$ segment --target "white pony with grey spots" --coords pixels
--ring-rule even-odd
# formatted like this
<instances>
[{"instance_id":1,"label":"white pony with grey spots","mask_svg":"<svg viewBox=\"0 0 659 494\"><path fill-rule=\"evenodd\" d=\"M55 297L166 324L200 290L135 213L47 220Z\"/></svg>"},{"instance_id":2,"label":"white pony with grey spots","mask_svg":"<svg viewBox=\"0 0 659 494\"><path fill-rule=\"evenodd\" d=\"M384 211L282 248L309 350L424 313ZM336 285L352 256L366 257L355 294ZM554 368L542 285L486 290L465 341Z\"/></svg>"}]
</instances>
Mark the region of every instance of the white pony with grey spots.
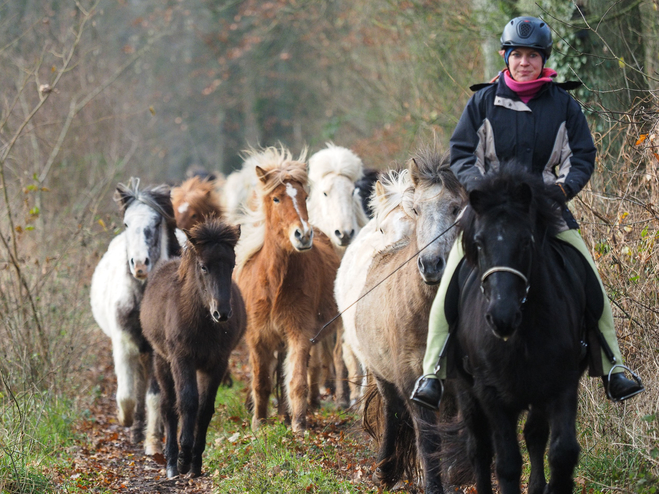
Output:
<instances>
[{"instance_id":1,"label":"white pony with grey spots","mask_svg":"<svg viewBox=\"0 0 659 494\"><path fill-rule=\"evenodd\" d=\"M174 232L176 225L168 186L161 186L139 189L139 179L131 178L128 185L118 184L114 197L122 212L125 230L114 238L94 271L91 284L91 305L93 316L102 330L112 341L114 367L117 378L116 400L119 424L128 427L132 426L132 437L135 444L144 439L144 427L147 422L145 450L149 454L159 453L162 449L159 422L159 390L151 372L151 348L143 336L139 318L139 311L148 275L157 263L180 254L180 247ZM147 385L151 378L151 383L147 394Z\"/></svg>"}]
</instances>

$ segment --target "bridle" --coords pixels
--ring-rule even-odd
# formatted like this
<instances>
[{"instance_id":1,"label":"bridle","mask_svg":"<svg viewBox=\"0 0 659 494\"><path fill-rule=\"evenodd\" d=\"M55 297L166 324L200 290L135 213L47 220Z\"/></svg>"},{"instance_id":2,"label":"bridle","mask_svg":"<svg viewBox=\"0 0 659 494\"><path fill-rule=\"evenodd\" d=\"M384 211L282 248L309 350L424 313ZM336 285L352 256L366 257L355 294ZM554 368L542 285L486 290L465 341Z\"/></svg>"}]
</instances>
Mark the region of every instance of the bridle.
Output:
<instances>
[{"instance_id":1,"label":"bridle","mask_svg":"<svg viewBox=\"0 0 659 494\"><path fill-rule=\"evenodd\" d=\"M495 266L486 270L482 275L480 281L480 287L483 294L485 293L484 283L489 276L495 273L500 272L507 272L513 274L522 279L525 285L525 294L523 299L521 302L523 305L526 301L530 287L529 279L525 274L518 270L514 268L507 266ZM527 272L531 271L532 255L529 259L529 264ZM534 238L535 237L531 236L531 241L533 245L534 242Z\"/></svg>"}]
</instances>

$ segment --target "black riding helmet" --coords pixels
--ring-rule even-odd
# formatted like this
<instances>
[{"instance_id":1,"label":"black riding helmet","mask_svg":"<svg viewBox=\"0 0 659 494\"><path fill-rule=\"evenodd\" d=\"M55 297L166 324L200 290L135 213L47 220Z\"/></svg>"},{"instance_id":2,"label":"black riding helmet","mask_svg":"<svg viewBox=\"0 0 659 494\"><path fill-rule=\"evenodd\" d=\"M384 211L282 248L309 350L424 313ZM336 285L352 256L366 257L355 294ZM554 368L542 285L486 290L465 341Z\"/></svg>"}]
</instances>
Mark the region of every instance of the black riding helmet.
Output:
<instances>
[{"instance_id":1,"label":"black riding helmet","mask_svg":"<svg viewBox=\"0 0 659 494\"><path fill-rule=\"evenodd\" d=\"M500 41L502 50L514 47L526 47L535 49L540 51L545 54L545 59L549 58L551 53L553 44L551 31L545 22L538 18L527 16L515 18L508 22L503 31Z\"/></svg>"}]
</instances>

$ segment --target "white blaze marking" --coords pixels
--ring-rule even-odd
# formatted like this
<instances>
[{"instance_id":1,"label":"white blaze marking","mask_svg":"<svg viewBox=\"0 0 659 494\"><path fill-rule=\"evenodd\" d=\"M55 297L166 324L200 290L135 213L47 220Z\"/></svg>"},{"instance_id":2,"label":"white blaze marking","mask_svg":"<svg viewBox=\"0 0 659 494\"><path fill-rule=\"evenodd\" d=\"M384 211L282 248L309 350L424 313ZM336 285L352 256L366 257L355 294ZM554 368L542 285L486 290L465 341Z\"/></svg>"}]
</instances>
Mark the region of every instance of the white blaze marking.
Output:
<instances>
[{"instance_id":1,"label":"white blaze marking","mask_svg":"<svg viewBox=\"0 0 659 494\"><path fill-rule=\"evenodd\" d=\"M305 220L303 219L298 206L296 198L297 194L297 189L294 188L290 183L286 183L286 192L292 200L295 209L302 223L305 233L308 231L309 227Z\"/></svg>"},{"instance_id":2,"label":"white blaze marking","mask_svg":"<svg viewBox=\"0 0 659 494\"><path fill-rule=\"evenodd\" d=\"M186 212L188 209L190 205L189 206L189 202L185 202L178 207L178 212L182 214Z\"/></svg>"}]
</instances>

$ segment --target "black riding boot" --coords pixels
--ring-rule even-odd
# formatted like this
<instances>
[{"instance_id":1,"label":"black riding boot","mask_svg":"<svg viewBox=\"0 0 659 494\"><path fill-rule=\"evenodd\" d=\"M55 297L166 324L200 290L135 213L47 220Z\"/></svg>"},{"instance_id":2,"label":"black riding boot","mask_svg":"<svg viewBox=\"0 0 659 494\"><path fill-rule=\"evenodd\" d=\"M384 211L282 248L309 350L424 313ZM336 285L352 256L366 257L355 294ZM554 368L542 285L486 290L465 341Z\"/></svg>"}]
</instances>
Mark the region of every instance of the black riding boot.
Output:
<instances>
[{"instance_id":1,"label":"black riding boot","mask_svg":"<svg viewBox=\"0 0 659 494\"><path fill-rule=\"evenodd\" d=\"M442 381L436 377L422 376L417 380L413 391L410 397L410 400L423 407L433 410L439 410L439 406L443 393L444 387Z\"/></svg>"},{"instance_id":2,"label":"black riding boot","mask_svg":"<svg viewBox=\"0 0 659 494\"><path fill-rule=\"evenodd\" d=\"M643 385L639 382L626 378L622 372L611 374L610 378L607 376L602 376L602 379L607 396L614 401L623 401L636 395L644 391Z\"/></svg>"}]
</instances>

